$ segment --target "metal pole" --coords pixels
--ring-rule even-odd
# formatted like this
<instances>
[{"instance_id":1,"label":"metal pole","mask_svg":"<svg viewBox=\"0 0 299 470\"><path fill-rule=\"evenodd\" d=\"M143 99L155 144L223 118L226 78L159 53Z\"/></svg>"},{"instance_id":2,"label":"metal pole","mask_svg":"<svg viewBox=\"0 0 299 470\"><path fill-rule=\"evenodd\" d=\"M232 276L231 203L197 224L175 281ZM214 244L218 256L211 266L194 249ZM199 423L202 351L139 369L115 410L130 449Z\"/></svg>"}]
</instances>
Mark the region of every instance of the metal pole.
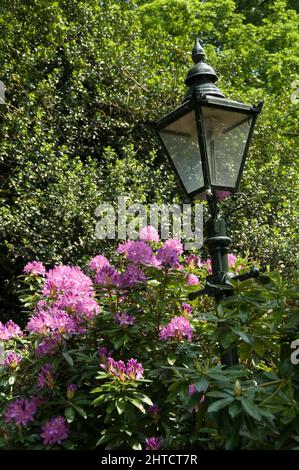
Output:
<instances>
[{"instance_id":1,"label":"metal pole","mask_svg":"<svg viewBox=\"0 0 299 470\"><path fill-rule=\"evenodd\" d=\"M207 236L205 243L209 251L212 265L212 274L213 284L224 285L229 270L228 257L229 249L232 242L231 238L227 235L227 229L225 220L220 216L217 201L215 195L210 192L207 196L211 215L206 224L207 232ZM221 361L223 365L231 366L239 363L236 345L232 345L228 350L224 350L221 346ZM220 292L215 292L214 297L217 304L228 296L231 295L231 291L224 292L220 290Z\"/></svg>"}]
</instances>

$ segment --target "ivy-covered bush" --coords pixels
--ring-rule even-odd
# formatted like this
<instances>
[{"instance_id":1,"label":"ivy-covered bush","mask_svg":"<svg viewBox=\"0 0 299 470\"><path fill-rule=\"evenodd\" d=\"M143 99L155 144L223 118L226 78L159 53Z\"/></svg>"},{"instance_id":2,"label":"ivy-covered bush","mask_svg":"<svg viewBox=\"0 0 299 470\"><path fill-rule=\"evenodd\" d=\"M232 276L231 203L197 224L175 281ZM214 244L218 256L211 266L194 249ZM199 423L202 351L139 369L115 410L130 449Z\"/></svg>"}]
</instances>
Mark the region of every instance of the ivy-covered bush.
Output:
<instances>
[{"instance_id":1,"label":"ivy-covered bush","mask_svg":"<svg viewBox=\"0 0 299 470\"><path fill-rule=\"evenodd\" d=\"M12 320L0 325L0 338L4 347L0 376L1 395L0 443L1 449L128 449L220 449L299 448L299 381L298 366L291 364L289 344L298 336L299 310L298 282L286 282L277 274L264 274L258 282L251 280L234 284L234 294L216 307L213 300L203 297L189 303L188 293L201 288L210 269L210 260L201 261L195 254L184 254L182 243L174 238L160 243L157 232L148 226L140 231L140 240L124 242L117 247L118 264L114 267L104 255L96 255L86 267L86 272L76 266L58 265L47 271L41 262L33 261L24 267L24 288L20 296L29 316L24 332ZM220 351L234 345L238 348L241 364L231 367L221 365ZM241 273L251 263L230 254L231 269Z\"/></svg>"}]
</instances>

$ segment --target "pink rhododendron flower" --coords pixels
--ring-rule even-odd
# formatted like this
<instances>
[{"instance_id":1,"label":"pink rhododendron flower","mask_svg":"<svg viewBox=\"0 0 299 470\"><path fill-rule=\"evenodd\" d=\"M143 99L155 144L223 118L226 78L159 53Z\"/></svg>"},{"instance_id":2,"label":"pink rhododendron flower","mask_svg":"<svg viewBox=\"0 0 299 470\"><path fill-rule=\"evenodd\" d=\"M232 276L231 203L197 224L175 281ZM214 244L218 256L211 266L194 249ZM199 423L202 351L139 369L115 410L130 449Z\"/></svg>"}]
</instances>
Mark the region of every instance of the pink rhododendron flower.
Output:
<instances>
[{"instance_id":1,"label":"pink rhododendron flower","mask_svg":"<svg viewBox=\"0 0 299 470\"><path fill-rule=\"evenodd\" d=\"M9 320L4 326L0 321L0 340L8 340L23 336L23 332L21 331L20 327L11 320Z\"/></svg>"},{"instance_id":2,"label":"pink rhododendron flower","mask_svg":"<svg viewBox=\"0 0 299 470\"><path fill-rule=\"evenodd\" d=\"M37 410L37 406L36 402L32 399L19 399L15 401L10 403L9 404L6 411L4 416L6 422L11 423L18 425L26 426L29 422L34 421L34 416Z\"/></svg>"},{"instance_id":3,"label":"pink rhododendron flower","mask_svg":"<svg viewBox=\"0 0 299 470\"><path fill-rule=\"evenodd\" d=\"M192 339L192 329L189 321L186 317L182 316L177 316L172 319L168 325L161 329L159 336L161 340L175 339L182 340L185 336L190 342Z\"/></svg>"},{"instance_id":4,"label":"pink rhododendron flower","mask_svg":"<svg viewBox=\"0 0 299 470\"><path fill-rule=\"evenodd\" d=\"M50 332L62 334L66 333L69 334L74 334L79 332L78 326L78 322L76 321L76 317L72 317L66 312L56 307L51 307L46 311L39 311L31 318L26 327L30 333L37 333L42 335L46 335Z\"/></svg>"},{"instance_id":5,"label":"pink rhododendron flower","mask_svg":"<svg viewBox=\"0 0 299 470\"><path fill-rule=\"evenodd\" d=\"M44 276L46 272L46 268L45 267L41 262L37 261L34 261L27 263L23 269L23 272L27 274L38 275Z\"/></svg>"},{"instance_id":6,"label":"pink rhododendron flower","mask_svg":"<svg viewBox=\"0 0 299 470\"><path fill-rule=\"evenodd\" d=\"M53 366L49 363L47 363L42 367L38 376L37 383L37 387L38 389L49 388L53 388L53 387L55 383L55 379Z\"/></svg>"},{"instance_id":7,"label":"pink rhododendron flower","mask_svg":"<svg viewBox=\"0 0 299 470\"><path fill-rule=\"evenodd\" d=\"M134 380L138 380L143 377L144 369L142 365L143 364L138 363L138 362L136 359L132 358L127 362L126 374L130 379Z\"/></svg>"},{"instance_id":8,"label":"pink rhododendron flower","mask_svg":"<svg viewBox=\"0 0 299 470\"><path fill-rule=\"evenodd\" d=\"M115 361L112 357L108 357L108 373L116 377L121 381L125 381L126 379L126 365L123 361L119 360L120 361Z\"/></svg>"},{"instance_id":9,"label":"pink rhododendron flower","mask_svg":"<svg viewBox=\"0 0 299 470\"><path fill-rule=\"evenodd\" d=\"M125 381L128 377L132 380L137 380L143 377L144 370L142 364L138 363L137 359L131 358L129 361L128 359L127 366L122 360L116 361L111 357L108 357L108 373L118 378L121 381Z\"/></svg>"},{"instance_id":10,"label":"pink rhododendron flower","mask_svg":"<svg viewBox=\"0 0 299 470\"><path fill-rule=\"evenodd\" d=\"M7 367L16 368L21 361L22 360L22 356L17 353L16 353L12 351L8 352L4 360L4 364L3 362L4 367Z\"/></svg>"},{"instance_id":11,"label":"pink rhododendron flower","mask_svg":"<svg viewBox=\"0 0 299 470\"><path fill-rule=\"evenodd\" d=\"M117 250L118 253L127 256L128 254L129 249L134 243L134 241L130 240L127 241L122 243L118 245Z\"/></svg>"},{"instance_id":12,"label":"pink rhododendron flower","mask_svg":"<svg viewBox=\"0 0 299 470\"><path fill-rule=\"evenodd\" d=\"M55 306L60 309L65 309L71 316L74 312L80 317L81 315L82 319L88 319L92 318L100 312L100 307L97 302L93 297L87 296L82 297L76 296L65 295L59 300L55 302Z\"/></svg>"},{"instance_id":13,"label":"pink rhododendron flower","mask_svg":"<svg viewBox=\"0 0 299 470\"><path fill-rule=\"evenodd\" d=\"M52 269L46 274L44 287L42 292L44 297L38 303L34 314L28 323L26 328L32 333L46 335L50 333L69 334L77 334L86 332L85 323L86 321L99 313L100 308L94 297L95 293L91 279L87 276L77 267L60 265ZM44 345L46 349L46 343Z\"/></svg>"},{"instance_id":14,"label":"pink rhododendron flower","mask_svg":"<svg viewBox=\"0 0 299 470\"><path fill-rule=\"evenodd\" d=\"M139 237L141 240L148 241L159 242L160 238L158 232L156 228L152 226L147 226L145 227L144 227L140 230Z\"/></svg>"},{"instance_id":15,"label":"pink rhododendron flower","mask_svg":"<svg viewBox=\"0 0 299 470\"><path fill-rule=\"evenodd\" d=\"M183 313L188 314L190 315L193 311L193 309L191 305L187 303L182 303L181 307L183 312Z\"/></svg>"},{"instance_id":16,"label":"pink rhododendron flower","mask_svg":"<svg viewBox=\"0 0 299 470\"><path fill-rule=\"evenodd\" d=\"M177 252L175 249L170 246L165 246L165 244L158 250L156 258L159 264L165 267L168 267L175 268L179 266L179 261L178 257Z\"/></svg>"},{"instance_id":17,"label":"pink rhododendron flower","mask_svg":"<svg viewBox=\"0 0 299 470\"><path fill-rule=\"evenodd\" d=\"M148 413L152 419L156 420L160 417L161 411L160 407L158 405L154 404L148 408Z\"/></svg>"},{"instance_id":18,"label":"pink rhododendron flower","mask_svg":"<svg viewBox=\"0 0 299 470\"><path fill-rule=\"evenodd\" d=\"M188 393L191 398L197 391L196 385L194 384L190 384L188 388Z\"/></svg>"},{"instance_id":19,"label":"pink rhododendron flower","mask_svg":"<svg viewBox=\"0 0 299 470\"><path fill-rule=\"evenodd\" d=\"M199 266L200 262L200 261L199 257L193 254L190 254L185 260L185 262L188 266L190 269L194 269L195 267Z\"/></svg>"},{"instance_id":20,"label":"pink rhododendron flower","mask_svg":"<svg viewBox=\"0 0 299 470\"><path fill-rule=\"evenodd\" d=\"M211 259L208 258L208 259L202 262L201 261L200 267L204 267L210 275L212 272L212 264Z\"/></svg>"},{"instance_id":21,"label":"pink rhododendron flower","mask_svg":"<svg viewBox=\"0 0 299 470\"><path fill-rule=\"evenodd\" d=\"M98 255L93 258L92 259L89 264L90 269L97 272L100 269L105 266L109 266L110 264L109 260L104 256L102 255Z\"/></svg>"},{"instance_id":22,"label":"pink rhododendron flower","mask_svg":"<svg viewBox=\"0 0 299 470\"><path fill-rule=\"evenodd\" d=\"M76 393L78 387L77 386L77 385L72 383L67 386L67 399L70 400L74 398L75 395L75 391Z\"/></svg>"},{"instance_id":23,"label":"pink rhododendron flower","mask_svg":"<svg viewBox=\"0 0 299 470\"><path fill-rule=\"evenodd\" d=\"M127 312L120 312L122 313L117 313L115 316L115 321L121 326L125 328L126 328L129 326L130 326L134 325L135 321L135 317L126 313Z\"/></svg>"},{"instance_id":24,"label":"pink rhododendron flower","mask_svg":"<svg viewBox=\"0 0 299 470\"><path fill-rule=\"evenodd\" d=\"M243 266L240 265L236 267L236 265L238 261L238 257L236 255L232 254L228 254L228 261L229 267L233 269L237 272L238 272L245 266Z\"/></svg>"},{"instance_id":25,"label":"pink rhododendron flower","mask_svg":"<svg viewBox=\"0 0 299 470\"><path fill-rule=\"evenodd\" d=\"M146 277L143 271L133 264L132 264L127 267L126 271L120 274L118 280L118 287L123 288L135 287L138 283L146 283Z\"/></svg>"},{"instance_id":26,"label":"pink rhododendron flower","mask_svg":"<svg viewBox=\"0 0 299 470\"><path fill-rule=\"evenodd\" d=\"M119 274L113 266L107 265L106 265L99 270L96 275L95 280L96 283L102 286L108 287L111 286L117 286L119 282Z\"/></svg>"},{"instance_id":27,"label":"pink rhododendron flower","mask_svg":"<svg viewBox=\"0 0 299 470\"><path fill-rule=\"evenodd\" d=\"M236 255L232 254L228 254L228 260L229 266L233 268L234 267L236 262L238 259L238 257Z\"/></svg>"},{"instance_id":28,"label":"pink rhododendron flower","mask_svg":"<svg viewBox=\"0 0 299 470\"><path fill-rule=\"evenodd\" d=\"M193 274L190 274L187 279L188 286L189 285L195 285L199 284L199 280L197 276Z\"/></svg>"},{"instance_id":29,"label":"pink rhododendron flower","mask_svg":"<svg viewBox=\"0 0 299 470\"><path fill-rule=\"evenodd\" d=\"M160 439L156 437L151 437L146 439L146 450L159 450L161 447L161 443L162 445L161 439Z\"/></svg>"},{"instance_id":30,"label":"pink rhododendron flower","mask_svg":"<svg viewBox=\"0 0 299 470\"><path fill-rule=\"evenodd\" d=\"M54 335L47 337L40 343L38 345L35 349L35 353L37 357L40 357L44 355L54 355L59 347L61 347L64 343L64 341L61 335L57 333L54 334Z\"/></svg>"},{"instance_id":31,"label":"pink rhododendron flower","mask_svg":"<svg viewBox=\"0 0 299 470\"><path fill-rule=\"evenodd\" d=\"M156 265L157 263L153 252L149 244L142 240L138 240L136 241L132 241L129 246L127 252L126 256L128 260L135 264L149 265Z\"/></svg>"},{"instance_id":32,"label":"pink rhododendron flower","mask_svg":"<svg viewBox=\"0 0 299 470\"><path fill-rule=\"evenodd\" d=\"M47 272L46 277L45 284L43 290L43 295L46 297L56 298L61 294L66 294L77 295L79 292L81 296L85 295L89 296L94 294L93 289L92 282L90 278L83 273L79 267L75 267L62 265L59 265L52 269Z\"/></svg>"},{"instance_id":33,"label":"pink rhododendron flower","mask_svg":"<svg viewBox=\"0 0 299 470\"><path fill-rule=\"evenodd\" d=\"M44 445L60 444L68 438L69 432L69 427L67 422L65 418L61 416L53 417L42 426L42 431L41 436L43 440Z\"/></svg>"},{"instance_id":34,"label":"pink rhododendron flower","mask_svg":"<svg viewBox=\"0 0 299 470\"><path fill-rule=\"evenodd\" d=\"M175 250L178 256L182 254L184 250L184 247L180 239L169 239L165 241L163 246L171 248Z\"/></svg>"},{"instance_id":35,"label":"pink rhododendron flower","mask_svg":"<svg viewBox=\"0 0 299 470\"><path fill-rule=\"evenodd\" d=\"M107 357L108 355L108 349L105 347L101 347L100 349L99 347L98 354L100 358L103 357Z\"/></svg>"},{"instance_id":36,"label":"pink rhododendron flower","mask_svg":"<svg viewBox=\"0 0 299 470\"><path fill-rule=\"evenodd\" d=\"M44 312L45 311L41 311L32 316L31 318L28 323L27 322L26 329L31 333L37 333L42 335L46 335L50 330L49 326L50 320L50 315Z\"/></svg>"}]
</instances>

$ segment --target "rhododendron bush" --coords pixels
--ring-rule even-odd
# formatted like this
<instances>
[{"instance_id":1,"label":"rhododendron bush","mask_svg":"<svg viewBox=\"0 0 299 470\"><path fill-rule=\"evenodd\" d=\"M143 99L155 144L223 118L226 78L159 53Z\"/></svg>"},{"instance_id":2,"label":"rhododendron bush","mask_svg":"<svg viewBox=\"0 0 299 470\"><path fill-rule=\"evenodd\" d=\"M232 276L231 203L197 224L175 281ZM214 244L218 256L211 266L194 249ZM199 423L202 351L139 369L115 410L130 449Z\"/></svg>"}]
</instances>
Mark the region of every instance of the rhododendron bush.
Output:
<instances>
[{"instance_id":1,"label":"rhododendron bush","mask_svg":"<svg viewBox=\"0 0 299 470\"><path fill-rule=\"evenodd\" d=\"M0 447L7 449L128 449L139 449L294 448L299 444L298 393L298 370L291 364L288 342L293 339L299 325L298 294L294 283L285 284L278 275L266 274L258 281L249 280L243 283L232 283L235 293L216 307L212 299L202 296L192 302L188 301L188 293L203 287L206 276L211 273L211 260L201 260L194 254L186 253L180 240L172 239L162 243L153 227L145 227L140 234L140 240L123 242L118 246L114 263L99 253L90 261L84 270L75 266L60 265L47 269L38 260L25 265L21 298L28 313L28 322L22 328L13 322L0 323L0 336L4 349L0 375L1 396ZM240 364L232 367L221 366L220 352L233 345L238 348ZM249 267L249 261L229 255L230 270L240 272Z\"/></svg>"}]
</instances>

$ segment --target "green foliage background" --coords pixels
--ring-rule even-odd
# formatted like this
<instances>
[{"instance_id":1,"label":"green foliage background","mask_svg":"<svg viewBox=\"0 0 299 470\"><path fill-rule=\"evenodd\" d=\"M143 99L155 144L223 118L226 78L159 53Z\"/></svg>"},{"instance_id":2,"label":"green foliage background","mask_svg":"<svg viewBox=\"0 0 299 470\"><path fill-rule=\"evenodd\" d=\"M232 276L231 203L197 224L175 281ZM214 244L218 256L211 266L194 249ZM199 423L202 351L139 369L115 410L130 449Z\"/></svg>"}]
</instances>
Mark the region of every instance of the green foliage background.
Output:
<instances>
[{"instance_id":1,"label":"green foliage background","mask_svg":"<svg viewBox=\"0 0 299 470\"><path fill-rule=\"evenodd\" d=\"M292 84L298 77L298 6L295 1L277 0L155 0L151 1L99 0L0 0L0 79L7 85L6 104L0 108L0 202L1 317L6 318L18 313L15 279L27 261L36 257L46 264L54 262L76 262L84 256L104 249L94 235L94 211L99 202L114 201L117 195L126 194L130 200L151 203L178 199L176 184L165 162L165 157L152 132L150 123L179 104L184 93L184 77L191 64L190 54L195 36L199 37L206 49L207 60L219 73L219 86L229 97L250 102L265 100L264 110L258 124L245 173L242 188L249 196L249 205L231 219L235 248L242 253L247 250L264 265L285 266L286 272L295 266L297 255L299 206L298 201L298 104L291 102Z\"/></svg>"}]
</instances>

